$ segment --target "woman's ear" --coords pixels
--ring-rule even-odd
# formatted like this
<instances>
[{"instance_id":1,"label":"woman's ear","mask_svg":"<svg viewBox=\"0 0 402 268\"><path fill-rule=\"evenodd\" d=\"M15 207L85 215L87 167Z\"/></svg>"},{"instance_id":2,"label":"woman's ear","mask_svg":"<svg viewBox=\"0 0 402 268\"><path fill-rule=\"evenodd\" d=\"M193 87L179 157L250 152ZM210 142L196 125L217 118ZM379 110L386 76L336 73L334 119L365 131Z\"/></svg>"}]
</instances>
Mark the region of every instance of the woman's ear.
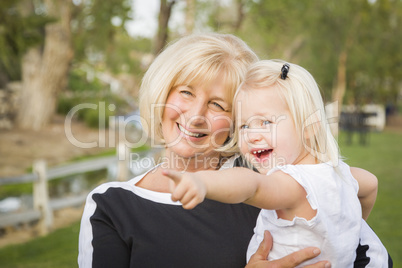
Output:
<instances>
[{"instance_id":1,"label":"woman's ear","mask_svg":"<svg viewBox=\"0 0 402 268\"><path fill-rule=\"evenodd\" d=\"M229 142L231 138L228 134L228 136L224 142L222 146L227 145L228 141Z\"/></svg>"}]
</instances>

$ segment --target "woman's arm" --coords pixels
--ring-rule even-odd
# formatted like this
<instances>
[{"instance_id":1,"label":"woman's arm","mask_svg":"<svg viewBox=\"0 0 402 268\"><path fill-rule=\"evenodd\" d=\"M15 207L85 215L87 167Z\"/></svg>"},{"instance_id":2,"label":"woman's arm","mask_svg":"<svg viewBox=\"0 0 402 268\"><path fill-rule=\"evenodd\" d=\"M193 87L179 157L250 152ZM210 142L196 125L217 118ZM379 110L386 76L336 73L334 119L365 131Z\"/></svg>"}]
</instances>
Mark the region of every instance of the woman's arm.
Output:
<instances>
[{"instance_id":1,"label":"woman's arm","mask_svg":"<svg viewBox=\"0 0 402 268\"><path fill-rule=\"evenodd\" d=\"M268 176L260 174L245 168L233 168L229 169L216 171L202 171L193 173L187 172L179 172L172 170L164 170L163 174L171 178L174 183L171 187L172 197L174 201L180 200L185 209L191 209L203 201L205 197L218 201L226 203L239 203L243 202L260 208L277 210L280 209L294 208L299 204L301 200L306 198L306 193L303 187L287 174L280 171L278 171Z\"/></svg>"},{"instance_id":2,"label":"woman's arm","mask_svg":"<svg viewBox=\"0 0 402 268\"><path fill-rule=\"evenodd\" d=\"M362 207L362 216L366 221L374 205L376 199L378 187L378 181L375 175L361 168L351 167L350 169L353 176L358 182L359 186L358 196Z\"/></svg>"},{"instance_id":3,"label":"woman's arm","mask_svg":"<svg viewBox=\"0 0 402 268\"><path fill-rule=\"evenodd\" d=\"M256 252L252 255L246 267L244 268L292 268L296 266L301 264L306 261L312 259L316 257L320 254L320 249L312 247L303 249L298 251L279 259L272 261L268 261L267 259L273 243L272 237L269 231L264 231L264 238ZM328 261L322 261L315 264L307 266L306 267L312 268L316 268L323 267L327 268L332 267Z\"/></svg>"},{"instance_id":4,"label":"woman's arm","mask_svg":"<svg viewBox=\"0 0 402 268\"><path fill-rule=\"evenodd\" d=\"M356 259L354 263L354 268L374 267L387 268L393 268L392 260L388 253L386 249L379 238L374 232L372 228L362 219L361 221L362 223L360 233L359 241L359 245L356 251Z\"/></svg>"},{"instance_id":5,"label":"woman's arm","mask_svg":"<svg viewBox=\"0 0 402 268\"><path fill-rule=\"evenodd\" d=\"M130 263L130 252L126 245L119 235L116 228L108 215L107 210L99 199L94 198L94 195L89 194L85 206L81 222L79 237L79 249L78 264L80 268L87 267L128 267Z\"/></svg>"}]
</instances>

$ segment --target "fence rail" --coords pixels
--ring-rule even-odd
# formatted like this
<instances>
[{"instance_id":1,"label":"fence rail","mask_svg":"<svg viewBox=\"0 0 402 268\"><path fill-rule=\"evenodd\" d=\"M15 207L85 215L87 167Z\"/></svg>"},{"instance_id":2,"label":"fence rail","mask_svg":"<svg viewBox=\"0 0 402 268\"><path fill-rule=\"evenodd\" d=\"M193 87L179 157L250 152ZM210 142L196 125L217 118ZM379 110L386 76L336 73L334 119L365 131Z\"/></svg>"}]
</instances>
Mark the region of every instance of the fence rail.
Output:
<instances>
[{"instance_id":1,"label":"fence rail","mask_svg":"<svg viewBox=\"0 0 402 268\"><path fill-rule=\"evenodd\" d=\"M106 168L110 165L118 162L118 158L115 156L110 156L106 157L98 158L70 164L66 165L59 166L47 169L46 174L47 180L51 180L66 176L88 172ZM16 177L10 177L0 178L0 185L18 184L34 182L39 180L38 174L34 172L32 173L26 174Z\"/></svg>"},{"instance_id":2,"label":"fence rail","mask_svg":"<svg viewBox=\"0 0 402 268\"><path fill-rule=\"evenodd\" d=\"M25 174L21 176L17 177L9 177L1 178L0 181L0 185L19 184L32 182L38 180L38 175L34 173L29 173L31 174Z\"/></svg>"},{"instance_id":3,"label":"fence rail","mask_svg":"<svg viewBox=\"0 0 402 268\"><path fill-rule=\"evenodd\" d=\"M126 181L130 175L129 170L130 154L128 149L122 142L117 147L117 154L114 156L101 157L97 158L50 168L46 168L46 162L42 160L36 161L33 166L33 172L16 177L0 178L0 186L5 185L29 183L33 183L33 209L17 212L0 214L0 228L6 228L6 227L38 221L37 227L40 234L46 234L52 229L53 223L53 211L69 207L76 207L82 205L85 201L86 197L88 193L82 193L78 195L59 198L54 198L50 199L48 191L48 181L67 176L105 169L115 166L117 172L115 180ZM152 149L152 150L135 153L140 157L151 157L155 158L161 149Z\"/></svg>"},{"instance_id":4,"label":"fence rail","mask_svg":"<svg viewBox=\"0 0 402 268\"><path fill-rule=\"evenodd\" d=\"M63 197L64 198L54 198L50 199L48 191L48 181L63 177L97 170L106 169L111 166L117 166L117 177L121 180L128 179L121 176L128 175L127 169L128 165L128 157L125 157L124 160L119 161L119 153L115 156L110 156L97 158L55 167L47 169L45 161L41 160L34 163L32 173L22 175L15 177L0 178L0 186L5 185L29 183L33 183L33 209L18 212L6 213L0 215L0 228L4 228L37 221L38 223L37 227L40 234L46 234L52 229L53 223L53 211L69 207L76 207L82 205L85 201L87 193L83 193L79 195ZM119 148L118 151L125 149L125 148Z\"/></svg>"}]
</instances>

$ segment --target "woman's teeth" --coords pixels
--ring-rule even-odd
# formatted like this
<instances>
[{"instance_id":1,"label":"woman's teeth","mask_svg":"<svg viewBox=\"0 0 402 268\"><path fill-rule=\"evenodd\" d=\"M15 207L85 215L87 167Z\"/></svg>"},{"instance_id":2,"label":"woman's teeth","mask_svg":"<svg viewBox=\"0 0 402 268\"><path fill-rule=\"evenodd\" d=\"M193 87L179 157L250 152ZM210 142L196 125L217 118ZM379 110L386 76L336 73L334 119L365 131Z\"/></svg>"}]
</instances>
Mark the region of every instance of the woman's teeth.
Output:
<instances>
[{"instance_id":1,"label":"woman's teeth","mask_svg":"<svg viewBox=\"0 0 402 268\"><path fill-rule=\"evenodd\" d=\"M192 137L197 137L197 138L201 137L206 136L206 134L198 133L194 133L189 131L185 129L179 124L178 123L179 130L185 134Z\"/></svg>"}]
</instances>

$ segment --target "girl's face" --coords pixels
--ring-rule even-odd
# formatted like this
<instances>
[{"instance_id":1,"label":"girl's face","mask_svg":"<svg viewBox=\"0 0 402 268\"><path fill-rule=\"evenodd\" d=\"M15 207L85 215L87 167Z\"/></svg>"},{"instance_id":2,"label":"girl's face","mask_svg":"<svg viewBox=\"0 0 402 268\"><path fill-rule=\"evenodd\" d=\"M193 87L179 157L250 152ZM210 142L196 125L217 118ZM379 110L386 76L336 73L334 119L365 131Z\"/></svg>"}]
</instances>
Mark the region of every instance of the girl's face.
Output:
<instances>
[{"instance_id":1,"label":"girl's face","mask_svg":"<svg viewBox=\"0 0 402 268\"><path fill-rule=\"evenodd\" d=\"M231 101L227 99L227 93L222 80L217 79L207 85L183 85L173 88L170 92L167 99L163 114L162 123L162 130L167 149L167 153L172 152L181 157L187 158L208 157L214 157L220 155L213 150L222 145L228 137L232 120L231 113Z\"/></svg>"},{"instance_id":2,"label":"girl's face","mask_svg":"<svg viewBox=\"0 0 402 268\"><path fill-rule=\"evenodd\" d=\"M239 130L239 145L241 152L262 174L266 174L269 170L278 165L301 163L306 155L306 151L303 146L300 133L297 133L293 119L284 98L280 96L279 89L275 86L265 88L248 90L240 92L235 101L237 111L236 115L240 120L235 122Z\"/></svg>"}]
</instances>

